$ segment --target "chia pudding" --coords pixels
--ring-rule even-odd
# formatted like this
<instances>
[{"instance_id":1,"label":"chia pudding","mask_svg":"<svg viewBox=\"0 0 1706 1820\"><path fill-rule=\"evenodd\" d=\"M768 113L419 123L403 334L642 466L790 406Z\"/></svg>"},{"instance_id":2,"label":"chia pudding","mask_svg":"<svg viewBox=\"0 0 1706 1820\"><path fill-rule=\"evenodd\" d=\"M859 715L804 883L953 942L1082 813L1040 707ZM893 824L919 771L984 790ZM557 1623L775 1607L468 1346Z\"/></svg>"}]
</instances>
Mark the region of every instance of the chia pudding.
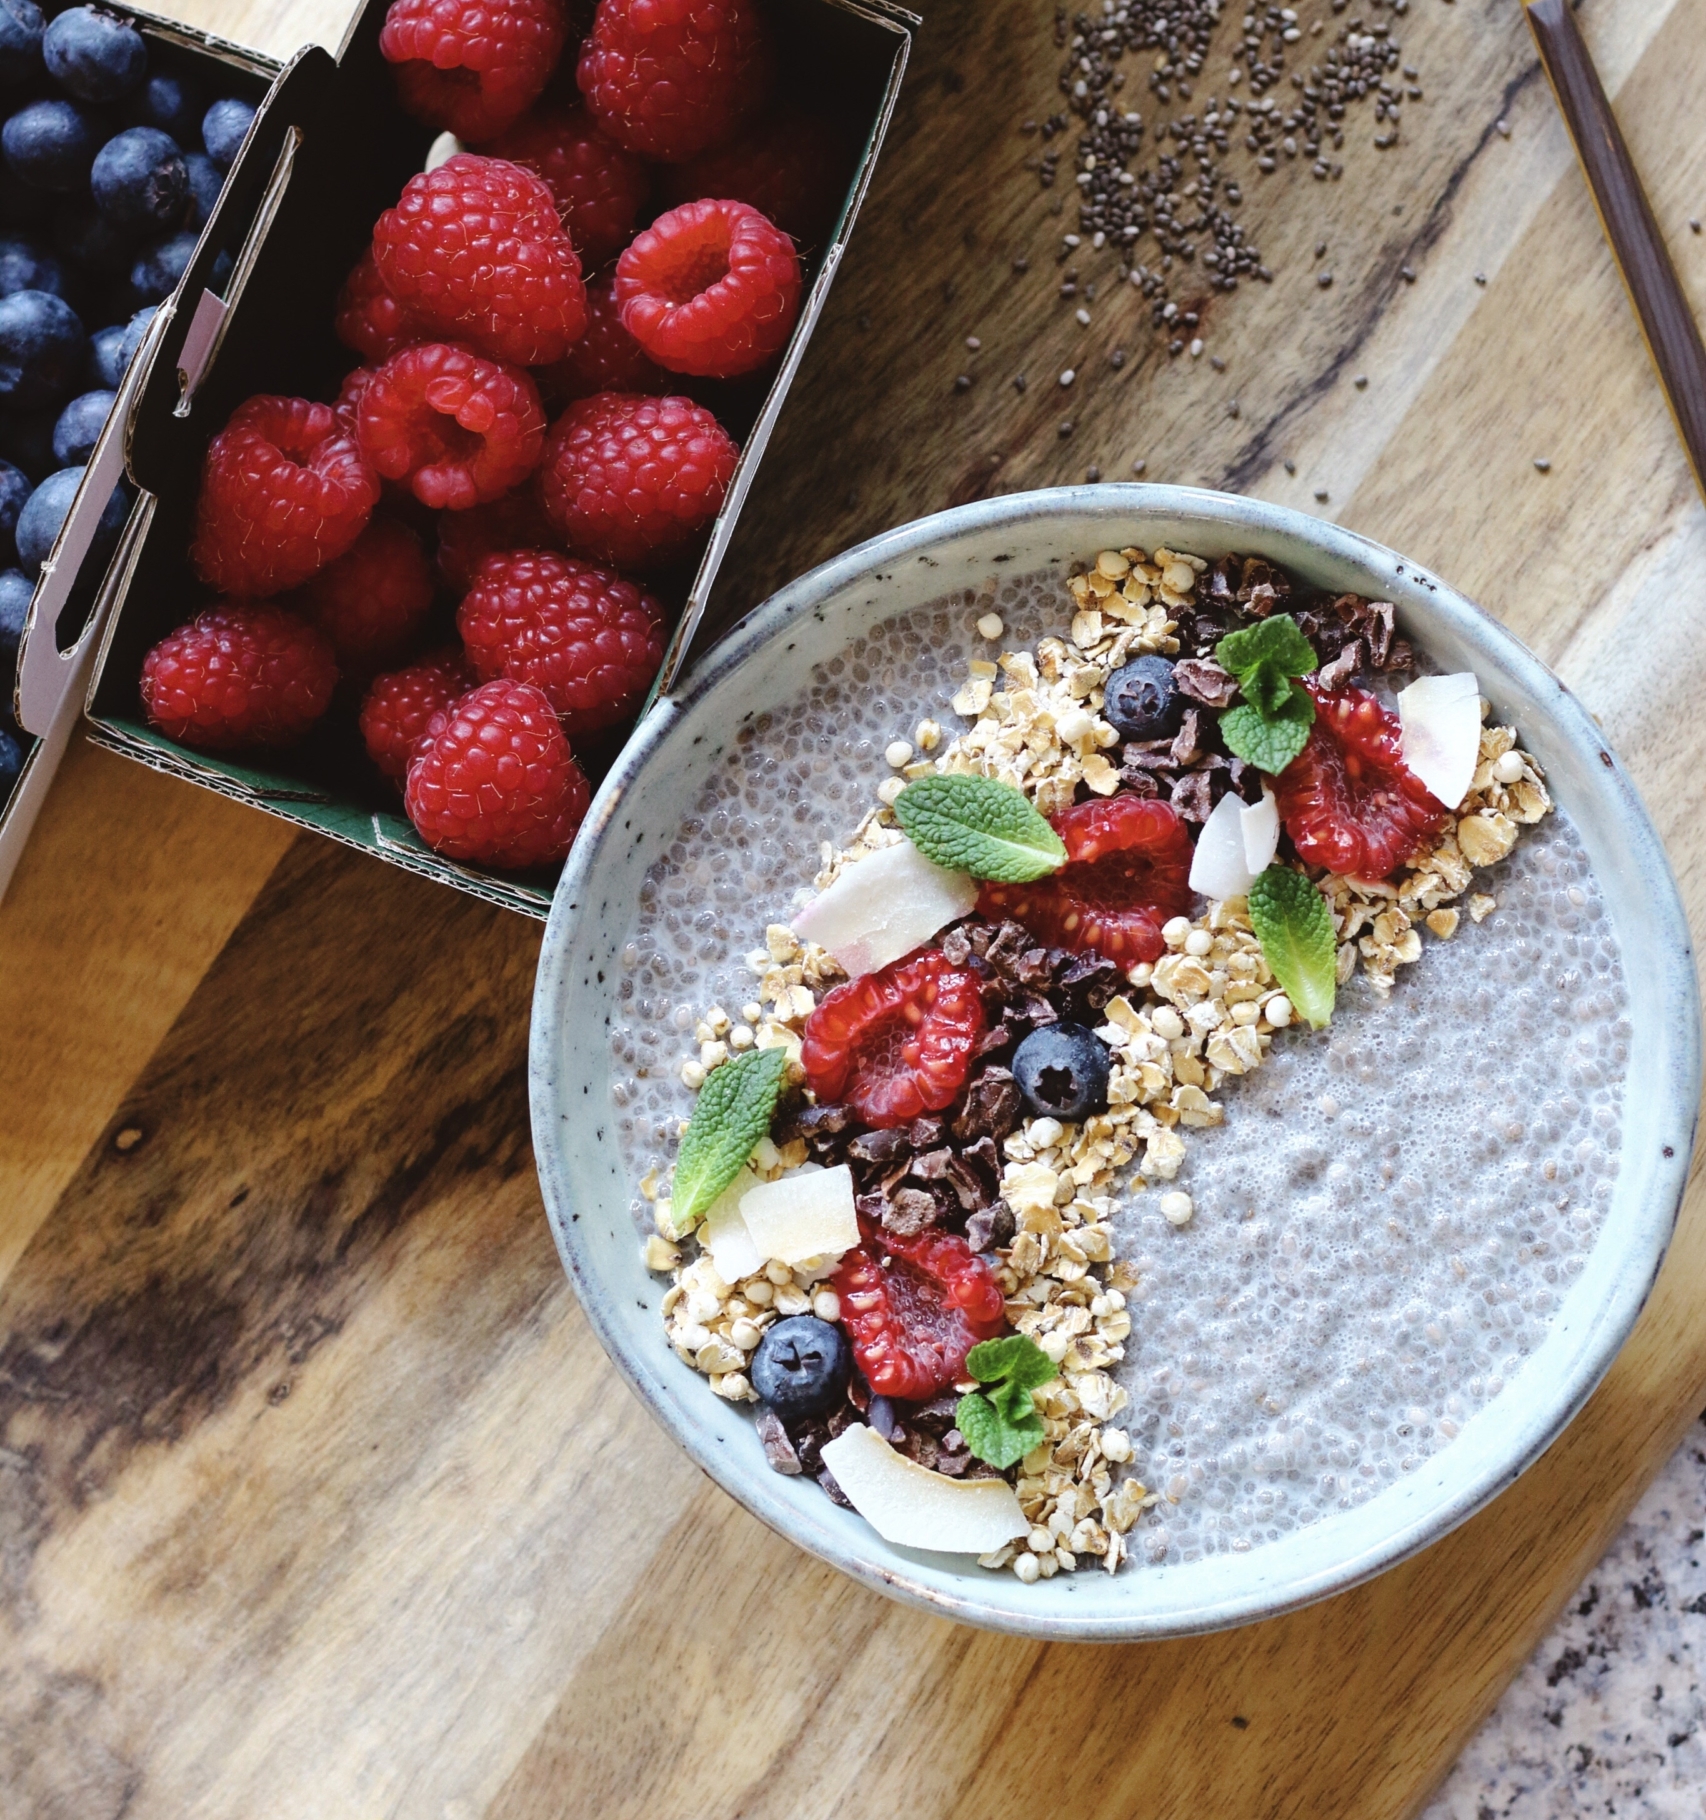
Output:
<instances>
[{"instance_id":1,"label":"chia pudding","mask_svg":"<svg viewBox=\"0 0 1706 1820\"><path fill-rule=\"evenodd\" d=\"M739 728L643 889L623 953L611 1093L649 1265L672 1278L663 1303L668 1340L725 1400L751 1404L772 1467L810 1475L894 1540L968 1550L1021 1578L1250 1549L1372 1496L1448 1443L1533 1352L1599 1233L1616 1176L1629 1027L1620 957L1587 855L1514 731L1488 719L1468 678L1436 726L1422 710L1452 691L1407 689L1432 667L1405 647L1390 605L1312 591L1264 560L1125 550L1058 572L994 581L885 622L817 670L808 691ZM1066 865L1034 884L981 872L898 957L848 967L846 894L861 865L927 839L901 794L938 777L1008 785L1068 841ZM737 1182L684 1219L676 1150L708 1080L778 1050L776 1105ZM1154 854L1151 915L1079 923L1052 898L1087 873L1071 828L1163 828L1192 870L1189 892ZM843 1438L856 1428L916 1471L1012 1498L989 1547L901 1529ZM970 1021L922 1066L895 1069L893 1116L861 1098L859 1005L887 1014L878 989L927 994L939 1022L970 979ZM836 1249L765 1257L761 1204L832 1193L848 1201ZM1327 1018L1262 908L1280 871L1326 930ZM1240 757L1239 689L1284 736L1287 690L1310 693L1308 746L1281 764ZM1440 731L1468 748L1449 809L1404 769ZM1308 651L1268 677L1218 661L1253 627L1262 651ZM1341 731L1356 795L1300 784ZM1037 1366L1016 1390L978 1366L1019 1335ZM992 1445L966 1405L985 1398L1028 1423ZM1309 861L1309 855L1400 853L1378 878ZM932 1295L970 1310L945 1341ZM774 1334L828 1336L802 1363ZM1370 777L1400 776L1408 797L1368 795ZM909 1320L934 1344L907 1352Z\"/></svg>"}]
</instances>

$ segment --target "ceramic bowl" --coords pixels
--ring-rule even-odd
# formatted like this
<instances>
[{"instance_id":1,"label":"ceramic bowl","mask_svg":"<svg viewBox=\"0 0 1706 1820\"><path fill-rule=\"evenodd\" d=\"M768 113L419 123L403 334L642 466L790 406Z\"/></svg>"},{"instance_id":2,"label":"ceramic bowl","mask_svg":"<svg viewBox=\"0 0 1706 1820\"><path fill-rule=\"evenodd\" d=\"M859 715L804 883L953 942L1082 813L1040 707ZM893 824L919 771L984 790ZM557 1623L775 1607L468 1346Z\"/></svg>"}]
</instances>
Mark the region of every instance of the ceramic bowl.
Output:
<instances>
[{"instance_id":1,"label":"ceramic bowl","mask_svg":"<svg viewBox=\"0 0 1706 1820\"><path fill-rule=\"evenodd\" d=\"M583 1307L611 1357L654 1416L714 1479L771 1528L875 1589L969 1624L1055 1639L1128 1640L1206 1631L1286 1611L1366 1579L1434 1541L1494 1497L1558 1436L1606 1371L1633 1325L1665 1253L1686 1176L1700 1086L1699 1014L1689 935L1672 875L1651 821L1590 716L1550 671L1478 607L1400 556L1330 524L1254 500L1159 486L1093 486L995 498L926 518L871 541L805 575L753 612L646 718L602 787L557 891L538 969L529 1067L536 1158L552 1230ZM619 956L642 879L742 719L795 695L819 665L878 622L994 575L1052 569L1128 544L1267 555L1314 584L1397 603L1400 628L1447 670L1473 669L1500 719L1516 723L1588 847L1623 953L1632 1024L1621 1171L1599 1240L1537 1350L1452 1442L1374 1498L1241 1554L1064 1575L1030 1586L961 1557L896 1549L808 1481L768 1470L748 1411L722 1403L667 1346L658 1309L662 1281L646 1272L623 1165L613 1139L608 1028L616 1015Z\"/></svg>"}]
</instances>

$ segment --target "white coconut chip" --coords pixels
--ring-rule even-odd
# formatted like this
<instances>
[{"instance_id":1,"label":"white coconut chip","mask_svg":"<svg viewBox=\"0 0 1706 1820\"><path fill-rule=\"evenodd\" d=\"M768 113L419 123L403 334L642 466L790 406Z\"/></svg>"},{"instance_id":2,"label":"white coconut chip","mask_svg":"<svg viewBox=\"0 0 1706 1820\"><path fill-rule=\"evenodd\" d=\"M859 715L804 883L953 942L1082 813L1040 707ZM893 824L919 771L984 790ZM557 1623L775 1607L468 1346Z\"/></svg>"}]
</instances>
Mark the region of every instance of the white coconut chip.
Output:
<instances>
[{"instance_id":1,"label":"white coconut chip","mask_svg":"<svg viewBox=\"0 0 1706 1820\"><path fill-rule=\"evenodd\" d=\"M1421 677L1396 696L1402 728L1401 751L1404 763L1443 806L1455 810L1471 788L1479 756L1481 717L1478 680L1472 673Z\"/></svg>"},{"instance_id":2,"label":"white coconut chip","mask_svg":"<svg viewBox=\"0 0 1706 1820\"><path fill-rule=\"evenodd\" d=\"M849 1500L884 1540L901 1547L976 1555L986 1554L1027 1533L1028 1525L1013 1489L1004 1480L992 1478L957 1480L922 1467L899 1454L870 1427L856 1424L822 1447L822 1459Z\"/></svg>"},{"instance_id":3,"label":"white coconut chip","mask_svg":"<svg viewBox=\"0 0 1706 1820\"><path fill-rule=\"evenodd\" d=\"M845 869L832 884L795 914L791 926L795 935L827 949L852 977L875 970L918 948L949 923L969 914L976 904L980 886L966 874L935 865L908 840L867 855Z\"/></svg>"}]
</instances>

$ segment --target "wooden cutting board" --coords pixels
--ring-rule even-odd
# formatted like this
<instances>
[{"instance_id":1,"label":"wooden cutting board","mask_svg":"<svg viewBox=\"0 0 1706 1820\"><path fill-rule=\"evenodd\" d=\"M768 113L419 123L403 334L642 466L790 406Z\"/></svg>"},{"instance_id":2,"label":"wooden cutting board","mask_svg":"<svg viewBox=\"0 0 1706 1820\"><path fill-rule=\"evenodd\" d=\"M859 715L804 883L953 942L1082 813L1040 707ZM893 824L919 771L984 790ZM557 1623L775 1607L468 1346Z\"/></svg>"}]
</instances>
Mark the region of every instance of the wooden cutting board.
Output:
<instances>
[{"instance_id":1,"label":"wooden cutting board","mask_svg":"<svg viewBox=\"0 0 1706 1820\"><path fill-rule=\"evenodd\" d=\"M1706 1205L1694 1191L1651 1305L1604 1387L1548 1457L1478 1519L1376 1583L1280 1621L1174 1645L1115 1649L1026 1645L917 1615L849 1584L764 1531L669 1447L604 1362L556 1265L531 1166L522 1070L537 928L83 747L69 761L0 921L0 1804L7 1818L798 1820L820 1816L1400 1816L1416 1810L1706 1396ZM1086 329L1059 295L1057 196L1025 171L1021 122L1056 106L1050 13L1032 0L941 0L927 19L889 152L724 575L729 611L860 536L959 499L1101 472L1234 487L1328 512L1452 577L1552 660L1601 715L1667 835L1697 929L1706 913L1699 702L1706 698L1706 525L1513 0L1419 0L1391 22L1422 79L1395 151L1375 153L1368 114L1355 116L1342 182L1315 183L1296 165L1251 188L1245 217L1275 275L1204 312L1210 360L1170 359L1104 269ZM1706 69L1706 0L1586 0L1583 20L1692 295L1706 302L1706 145L1695 104ZM274 51L342 28L336 0L179 0L183 15Z\"/></svg>"}]
</instances>

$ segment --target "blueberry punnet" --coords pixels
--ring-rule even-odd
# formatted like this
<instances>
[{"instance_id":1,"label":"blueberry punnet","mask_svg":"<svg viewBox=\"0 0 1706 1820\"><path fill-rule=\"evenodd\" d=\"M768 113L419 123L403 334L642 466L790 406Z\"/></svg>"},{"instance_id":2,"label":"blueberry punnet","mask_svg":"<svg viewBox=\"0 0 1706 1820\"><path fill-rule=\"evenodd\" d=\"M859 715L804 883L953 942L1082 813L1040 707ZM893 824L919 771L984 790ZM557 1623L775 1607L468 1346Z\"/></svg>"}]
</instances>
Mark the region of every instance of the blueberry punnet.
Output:
<instances>
[{"instance_id":1,"label":"blueberry punnet","mask_svg":"<svg viewBox=\"0 0 1706 1820\"><path fill-rule=\"evenodd\" d=\"M202 137L206 154L221 171L229 171L256 111L249 103L236 98L225 98L214 102L205 115L202 124Z\"/></svg>"},{"instance_id":2,"label":"blueberry punnet","mask_svg":"<svg viewBox=\"0 0 1706 1820\"><path fill-rule=\"evenodd\" d=\"M57 404L69 397L78 383L87 359L88 341L79 317L61 298L40 290L22 290L0 299L0 404L25 410Z\"/></svg>"},{"instance_id":3,"label":"blueberry punnet","mask_svg":"<svg viewBox=\"0 0 1706 1820\"><path fill-rule=\"evenodd\" d=\"M1102 716L1125 738L1137 740L1166 738L1179 731L1185 703L1176 687L1172 661L1157 655L1145 655L1115 671L1106 683Z\"/></svg>"},{"instance_id":4,"label":"blueberry punnet","mask_svg":"<svg viewBox=\"0 0 1706 1820\"><path fill-rule=\"evenodd\" d=\"M1063 1022L1041 1027L1022 1040L1013 1054L1012 1073L1027 1105L1034 1114L1075 1122L1108 1109L1109 1052L1091 1030L1081 1025Z\"/></svg>"},{"instance_id":5,"label":"blueberry punnet","mask_svg":"<svg viewBox=\"0 0 1706 1820\"><path fill-rule=\"evenodd\" d=\"M765 1332L751 1359L750 1379L759 1396L782 1417L819 1415L834 1407L844 1393L851 1371L851 1350L842 1329L811 1315L799 1315L780 1320Z\"/></svg>"},{"instance_id":6,"label":"blueberry punnet","mask_svg":"<svg viewBox=\"0 0 1706 1820\"><path fill-rule=\"evenodd\" d=\"M83 465L88 461L115 400L115 392L108 390L96 390L81 394L66 405L56 422L53 437L53 451L56 461L65 466Z\"/></svg>"},{"instance_id":7,"label":"blueberry punnet","mask_svg":"<svg viewBox=\"0 0 1706 1820\"><path fill-rule=\"evenodd\" d=\"M93 161L90 177L92 195L100 211L119 225L139 231L160 231L175 225L182 218L189 193L189 174L185 156L168 134L156 127L136 126L110 138Z\"/></svg>"},{"instance_id":8,"label":"blueberry punnet","mask_svg":"<svg viewBox=\"0 0 1706 1820\"><path fill-rule=\"evenodd\" d=\"M81 6L61 11L46 28L42 42L42 55L49 73L68 93L88 102L102 103L116 100L134 90L145 77L148 59L147 46L140 33L118 15L93 7Z\"/></svg>"},{"instance_id":9,"label":"blueberry punnet","mask_svg":"<svg viewBox=\"0 0 1706 1820\"><path fill-rule=\"evenodd\" d=\"M11 115L0 130L0 146L3 150L7 177L48 192L67 192L82 189L101 140L96 124L87 110L71 102L55 99L34 101Z\"/></svg>"}]
</instances>

